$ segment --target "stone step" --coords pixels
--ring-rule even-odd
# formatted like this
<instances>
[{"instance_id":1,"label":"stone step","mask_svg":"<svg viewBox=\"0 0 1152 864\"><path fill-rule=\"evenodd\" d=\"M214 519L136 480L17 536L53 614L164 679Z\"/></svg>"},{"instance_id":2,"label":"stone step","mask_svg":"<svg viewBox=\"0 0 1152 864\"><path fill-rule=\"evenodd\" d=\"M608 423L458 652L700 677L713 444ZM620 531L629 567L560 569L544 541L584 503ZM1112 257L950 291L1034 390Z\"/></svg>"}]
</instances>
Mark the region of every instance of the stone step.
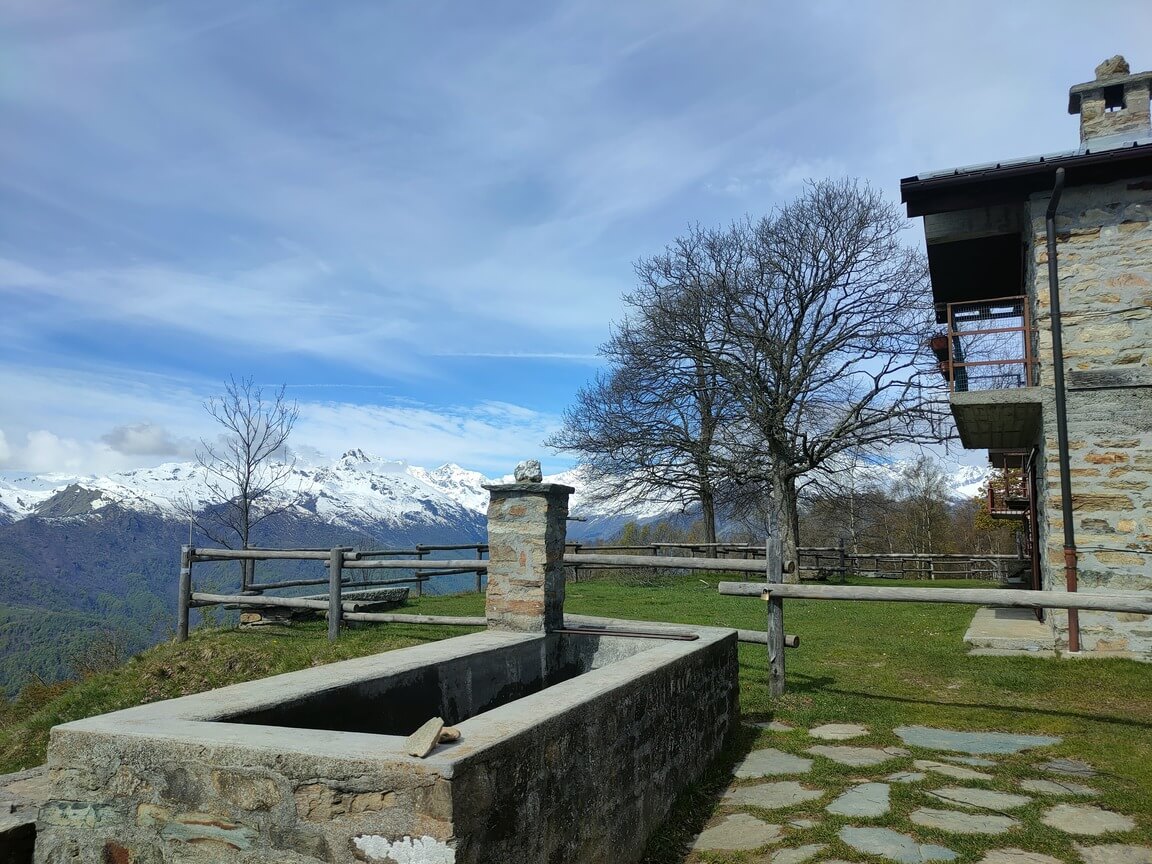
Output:
<instances>
[{"instance_id":1,"label":"stone step","mask_svg":"<svg viewBox=\"0 0 1152 864\"><path fill-rule=\"evenodd\" d=\"M997 651L1009 651L1033 654L1052 654L1054 650L1054 638L1050 626L1037 620L1034 613L1030 609L985 607L978 609L964 637L964 642L974 649L993 649Z\"/></svg>"}]
</instances>

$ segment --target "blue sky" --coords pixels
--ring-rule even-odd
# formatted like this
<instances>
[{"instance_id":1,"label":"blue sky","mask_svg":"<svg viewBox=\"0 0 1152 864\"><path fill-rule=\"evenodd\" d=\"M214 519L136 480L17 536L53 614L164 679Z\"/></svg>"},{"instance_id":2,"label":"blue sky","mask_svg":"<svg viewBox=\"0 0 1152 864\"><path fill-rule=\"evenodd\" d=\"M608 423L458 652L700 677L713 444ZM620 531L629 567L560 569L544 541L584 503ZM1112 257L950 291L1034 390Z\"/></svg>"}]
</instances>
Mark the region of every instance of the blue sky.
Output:
<instances>
[{"instance_id":1,"label":"blue sky","mask_svg":"<svg viewBox=\"0 0 1152 864\"><path fill-rule=\"evenodd\" d=\"M807 177L858 175L897 198L899 178L924 170L1070 148L1077 143L1076 118L1065 114L1066 93L1108 55L1124 52L1136 71L1152 67L1152 4L1044 2L937 4L918 2L435 2L272 0L0 0L0 468L103 472L187 457L200 437L215 433L201 405L230 373L287 388L302 408L294 445L333 456L351 447L431 466L448 461L499 474L526 456L544 456L546 469L567 464L540 447L578 387L595 373L597 348L623 313L619 296L632 286L632 261L657 252L691 223L714 224L765 212L796 194Z\"/></svg>"}]
</instances>

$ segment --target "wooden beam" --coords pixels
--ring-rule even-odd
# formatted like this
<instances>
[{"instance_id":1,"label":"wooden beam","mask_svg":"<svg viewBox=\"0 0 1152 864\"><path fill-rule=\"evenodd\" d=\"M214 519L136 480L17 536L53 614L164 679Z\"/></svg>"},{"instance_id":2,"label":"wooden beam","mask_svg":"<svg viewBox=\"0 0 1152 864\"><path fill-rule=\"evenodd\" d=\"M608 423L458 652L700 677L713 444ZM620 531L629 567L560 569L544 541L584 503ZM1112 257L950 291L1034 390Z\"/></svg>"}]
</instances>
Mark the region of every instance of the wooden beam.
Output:
<instances>
[{"instance_id":1,"label":"wooden beam","mask_svg":"<svg viewBox=\"0 0 1152 864\"><path fill-rule=\"evenodd\" d=\"M974 605L1025 608L1076 609L1152 614L1152 592L1142 593L1114 594L996 589L945 588L935 589L888 587L788 584L776 585L766 588L762 583L742 582L721 582L718 586L720 594L732 596L757 596L767 600L770 594L789 599L840 600L969 604Z\"/></svg>"},{"instance_id":2,"label":"wooden beam","mask_svg":"<svg viewBox=\"0 0 1152 864\"><path fill-rule=\"evenodd\" d=\"M450 616L436 616L388 613L347 612L344 615L345 620L380 623L419 624L484 627L487 623L486 618L482 617Z\"/></svg>"},{"instance_id":3,"label":"wooden beam","mask_svg":"<svg viewBox=\"0 0 1152 864\"><path fill-rule=\"evenodd\" d=\"M783 598L778 595L772 595L768 602L766 639L769 668L769 694L777 698L785 692L785 640L783 614ZM766 581L769 588L777 587L783 583L784 572L782 542L782 538L778 535L768 538L766 545Z\"/></svg>"},{"instance_id":4,"label":"wooden beam","mask_svg":"<svg viewBox=\"0 0 1152 864\"><path fill-rule=\"evenodd\" d=\"M465 559L439 560L435 559L423 560L402 560L363 559L354 561L344 561L344 569L428 569L432 570L443 569L461 570L470 572L478 570L488 570L488 560Z\"/></svg>"},{"instance_id":5,"label":"wooden beam","mask_svg":"<svg viewBox=\"0 0 1152 864\"><path fill-rule=\"evenodd\" d=\"M605 565L619 567L657 567L669 569L689 569L728 572L737 572L764 573L763 559L758 561L733 559L700 559L659 556L627 555L609 555L586 553L564 555L564 563L570 565Z\"/></svg>"},{"instance_id":6,"label":"wooden beam","mask_svg":"<svg viewBox=\"0 0 1152 864\"><path fill-rule=\"evenodd\" d=\"M189 615L191 596L191 580L193 547L185 545L181 551L178 594L178 614L177 641L182 642L187 641L189 634Z\"/></svg>"}]
</instances>

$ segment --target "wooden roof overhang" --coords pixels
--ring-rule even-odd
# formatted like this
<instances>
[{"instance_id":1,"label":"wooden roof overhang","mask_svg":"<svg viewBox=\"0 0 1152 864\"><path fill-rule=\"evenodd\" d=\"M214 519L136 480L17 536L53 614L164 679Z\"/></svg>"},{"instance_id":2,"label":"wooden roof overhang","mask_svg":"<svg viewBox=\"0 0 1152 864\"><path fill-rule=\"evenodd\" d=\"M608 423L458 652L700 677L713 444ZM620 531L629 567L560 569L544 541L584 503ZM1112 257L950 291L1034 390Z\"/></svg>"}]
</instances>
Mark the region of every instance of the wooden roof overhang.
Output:
<instances>
[{"instance_id":1,"label":"wooden roof overhang","mask_svg":"<svg viewBox=\"0 0 1152 864\"><path fill-rule=\"evenodd\" d=\"M1086 151L970 167L910 177L901 180L901 200L910 218L1024 205L1032 194L1052 189L1057 168L1065 168L1065 187L1093 185L1152 175L1152 143L1134 142L1128 146L1096 152ZM979 236L928 236L927 251L938 322L944 323L946 304L1011 296L1025 293L1024 234L1020 228L991 230Z\"/></svg>"}]
</instances>

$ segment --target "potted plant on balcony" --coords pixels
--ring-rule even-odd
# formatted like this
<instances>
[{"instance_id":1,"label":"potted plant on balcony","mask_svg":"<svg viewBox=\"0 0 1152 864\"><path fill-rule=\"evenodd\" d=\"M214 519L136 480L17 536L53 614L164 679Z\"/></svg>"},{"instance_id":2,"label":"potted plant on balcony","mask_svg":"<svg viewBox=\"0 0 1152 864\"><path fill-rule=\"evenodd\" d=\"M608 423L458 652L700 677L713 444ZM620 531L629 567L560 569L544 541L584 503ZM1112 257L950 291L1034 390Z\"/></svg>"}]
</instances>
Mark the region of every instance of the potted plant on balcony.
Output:
<instances>
[{"instance_id":1,"label":"potted plant on balcony","mask_svg":"<svg viewBox=\"0 0 1152 864\"><path fill-rule=\"evenodd\" d=\"M930 338L928 343L930 348L937 358L941 360L947 359L948 349L948 336L942 332L934 335Z\"/></svg>"}]
</instances>

